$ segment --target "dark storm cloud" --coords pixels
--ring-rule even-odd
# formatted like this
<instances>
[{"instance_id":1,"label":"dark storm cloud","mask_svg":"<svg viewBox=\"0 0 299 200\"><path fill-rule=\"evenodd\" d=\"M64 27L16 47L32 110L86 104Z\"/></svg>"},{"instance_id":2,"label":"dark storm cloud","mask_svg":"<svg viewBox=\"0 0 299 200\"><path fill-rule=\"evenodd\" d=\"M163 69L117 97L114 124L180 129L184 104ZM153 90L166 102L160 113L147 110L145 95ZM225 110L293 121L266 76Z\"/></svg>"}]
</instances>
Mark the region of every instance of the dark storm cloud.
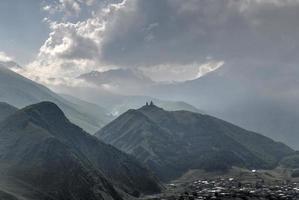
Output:
<instances>
[{"instance_id":1,"label":"dark storm cloud","mask_svg":"<svg viewBox=\"0 0 299 200\"><path fill-rule=\"evenodd\" d=\"M233 60L246 60L264 62L296 62L299 48L299 3L295 0L278 1L274 0L190 0L186 1L176 0L134 0L126 2L126 7L118 12L108 24L102 47L102 58L107 62L118 65L139 65L186 64L194 62L202 62L208 57L218 60L223 60L227 62Z\"/></svg>"}]
</instances>

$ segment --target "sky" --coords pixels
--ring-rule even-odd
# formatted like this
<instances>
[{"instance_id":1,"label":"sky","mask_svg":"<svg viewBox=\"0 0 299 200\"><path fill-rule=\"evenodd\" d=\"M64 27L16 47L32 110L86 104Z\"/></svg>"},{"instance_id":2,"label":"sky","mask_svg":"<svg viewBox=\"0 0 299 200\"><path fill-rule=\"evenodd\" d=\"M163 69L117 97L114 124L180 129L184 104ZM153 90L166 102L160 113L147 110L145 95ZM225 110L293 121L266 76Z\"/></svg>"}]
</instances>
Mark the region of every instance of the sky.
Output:
<instances>
[{"instance_id":1,"label":"sky","mask_svg":"<svg viewBox=\"0 0 299 200\"><path fill-rule=\"evenodd\" d=\"M40 8L40 0L5 0L0 2L0 23L1 27L0 32L0 48L1 54L0 59L6 54L5 58L12 57L21 64L26 64L33 60L38 52L41 45L47 38L49 33L49 29L47 24L43 23L44 14Z\"/></svg>"},{"instance_id":2,"label":"sky","mask_svg":"<svg viewBox=\"0 0 299 200\"><path fill-rule=\"evenodd\" d=\"M298 62L299 56L299 0L293 0L123 0L2 0L0 4L0 60L15 60L23 66L18 72L32 79L47 85L76 85L75 77L93 70L103 71L116 68L127 68L141 71L156 81L182 81L195 79L219 68L227 68L234 77L243 77L258 84L267 84L273 88L285 89L287 87L289 93L298 93L296 88L297 78L299 74Z\"/></svg>"}]
</instances>

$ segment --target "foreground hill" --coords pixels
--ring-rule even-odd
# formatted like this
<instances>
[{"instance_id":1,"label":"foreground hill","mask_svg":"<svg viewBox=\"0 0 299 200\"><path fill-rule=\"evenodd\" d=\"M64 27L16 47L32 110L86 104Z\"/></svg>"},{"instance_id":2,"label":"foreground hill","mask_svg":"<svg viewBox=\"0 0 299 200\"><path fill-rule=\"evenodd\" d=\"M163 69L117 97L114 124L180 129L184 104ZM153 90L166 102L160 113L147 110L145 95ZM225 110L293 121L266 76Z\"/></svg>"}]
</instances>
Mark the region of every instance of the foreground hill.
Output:
<instances>
[{"instance_id":1,"label":"foreground hill","mask_svg":"<svg viewBox=\"0 0 299 200\"><path fill-rule=\"evenodd\" d=\"M219 119L206 115L184 111L166 111L154 105L149 105L136 110L130 110L128 111L96 133L96 136L105 142L111 144L125 152L133 155L156 173L160 177L164 180L168 180L178 176L190 169L221 170L226 170L233 166L237 166L249 168L274 168L284 156L291 154L293 150L285 145L274 141L257 133L250 132Z\"/></svg>"},{"instance_id":2,"label":"foreground hill","mask_svg":"<svg viewBox=\"0 0 299 200\"><path fill-rule=\"evenodd\" d=\"M105 112L93 113L98 110L98 109L93 112L87 112L82 105L69 102L47 88L20 75L12 71L5 67L0 64L0 101L7 102L10 104L19 108L43 101L50 101L56 103L66 114L69 119L74 123L78 125L87 131L93 133L109 121L109 117Z\"/></svg>"},{"instance_id":3,"label":"foreground hill","mask_svg":"<svg viewBox=\"0 0 299 200\"><path fill-rule=\"evenodd\" d=\"M15 107L3 102L0 102L0 121L4 120L6 118L10 115L17 111L19 109L15 108Z\"/></svg>"},{"instance_id":4,"label":"foreground hill","mask_svg":"<svg viewBox=\"0 0 299 200\"><path fill-rule=\"evenodd\" d=\"M135 196L142 193L150 194L160 191L160 187L155 178L133 158L123 153L111 146L101 142L78 127L69 122L62 112L54 103L45 102L27 107L18 111L0 123L0 191L0 195L13 195L17 199L44 200L61 199L76 200L125 199L125 193Z\"/></svg>"}]
</instances>

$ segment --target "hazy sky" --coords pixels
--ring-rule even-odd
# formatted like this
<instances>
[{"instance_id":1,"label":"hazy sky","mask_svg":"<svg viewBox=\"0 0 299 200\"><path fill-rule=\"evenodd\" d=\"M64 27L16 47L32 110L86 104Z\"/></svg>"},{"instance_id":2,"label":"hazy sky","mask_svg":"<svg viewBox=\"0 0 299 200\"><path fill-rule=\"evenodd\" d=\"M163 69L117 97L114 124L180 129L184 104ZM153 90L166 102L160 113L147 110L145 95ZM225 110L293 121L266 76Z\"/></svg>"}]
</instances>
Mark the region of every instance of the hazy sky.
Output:
<instances>
[{"instance_id":1,"label":"hazy sky","mask_svg":"<svg viewBox=\"0 0 299 200\"><path fill-rule=\"evenodd\" d=\"M47 25L42 21L45 13L42 12L40 8L40 0L4 0L0 2L0 26L1 24L0 32L0 51L4 52L8 55L15 58L20 64L26 64L34 58L38 52L40 47L47 38L49 33L49 29Z\"/></svg>"},{"instance_id":2,"label":"hazy sky","mask_svg":"<svg viewBox=\"0 0 299 200\"><path fill-rule=\"evenodd\" d=\"M257 79L268 80L269 84L281 86L294 84L299 74L298 64L299 52L299 0L124 0L105 1L97 0L3 0L0 4L0 59L7 59L11 57L22 64L24 68L23 74L38 81L48 84L68 84L72 78L92 70L104 70L117 67L139 69L156 80L173 80L178 81L196 78L208 71L218 67L224 67L234 63L233 72L247 71Z\"/></svg>"}]
</instances>

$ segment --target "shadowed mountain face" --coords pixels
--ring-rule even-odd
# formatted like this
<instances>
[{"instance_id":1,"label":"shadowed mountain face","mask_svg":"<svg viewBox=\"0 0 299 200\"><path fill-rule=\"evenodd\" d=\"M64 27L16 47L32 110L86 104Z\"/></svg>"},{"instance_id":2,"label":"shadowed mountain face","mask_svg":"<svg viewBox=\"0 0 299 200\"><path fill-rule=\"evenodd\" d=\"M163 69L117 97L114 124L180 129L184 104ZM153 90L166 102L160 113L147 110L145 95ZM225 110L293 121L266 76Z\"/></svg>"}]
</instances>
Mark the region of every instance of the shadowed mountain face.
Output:
<instances>
[{"instance_id":1,"label":"shadowed mountain face","mask_svg":"<svg viewBox=\"0 0 299 200\"><path fill-rule=\"evenodd\" d=\"M123 199L129 194L137 195L141 193L154 193L160 191L160 187L155 178L133 158L123 153L111 146L101 142L78 127L69 122L60 109L54 103L43 102L23 109L18 111L0 123L0 191L3 191L3 195L10 194L20 198L42 200L55 200L59 199L78 200Z\"/></svg>"},{"instance_id":2,"label":"shadowed mountain face","mask_svg":"<svg viewBox=\"0 0 299 200\"><path fill-rule=\"evenodd\" d=\"M10 115L17 111L18 109L6 103L0 102L0 121L4 120L6 118Z\"/></svg>"},{"instance_id":3,"label":"shadowed mountain face","mask_svg":"<svg viewBox=\"0 0 299 200\"><path fill-rule=\"evenodd\" d=\"M294 151L282 143L278 143L268 138L256 133L250 132L219 119L206 115L184 111L177 111L169 112L153 105L149 105L136 110L130 110L128 111L96 133L96 136L106 142L132 155L145 164L164 180L168 180L178 176L190 169L225 170L233 166L239 166L249 168L272 168L276 166L281 158L292 153Z\"/></svg>"},{"instance_id":4,"label":"shadowed mountain face","mask_svg":"<svg viewBox=\"0 0 299 200\"><path fill-rule=\"evenodd\" d=\"M43 101L50 101L56 103L66 114L69 119L74 123L78 125L88 132L93 133L109 121L110 119L106 112L103 111L106 109L97 109L92 111L86 112L84 105L72 103L64 99L47 88L41 85L23 77L4 67L0 63L0 101L7 102L10 104L19 108Z\"/></svg>"}]
</instances>

